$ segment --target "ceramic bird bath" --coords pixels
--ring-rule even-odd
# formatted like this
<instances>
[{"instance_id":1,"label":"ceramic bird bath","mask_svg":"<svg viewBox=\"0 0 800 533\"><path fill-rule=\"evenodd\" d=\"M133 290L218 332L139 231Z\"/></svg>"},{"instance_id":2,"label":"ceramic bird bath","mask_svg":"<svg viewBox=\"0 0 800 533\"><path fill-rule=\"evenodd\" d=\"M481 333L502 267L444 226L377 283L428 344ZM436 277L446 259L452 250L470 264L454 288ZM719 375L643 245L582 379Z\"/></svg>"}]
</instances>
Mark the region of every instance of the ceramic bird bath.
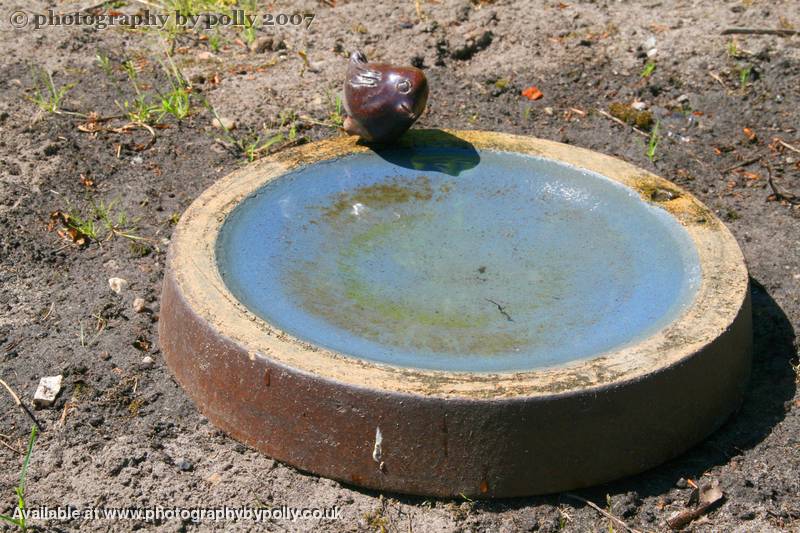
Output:
<instances>
[{"instance_id":1,"label":"ceramic bird bath","mask_svg":"<svg viewBox=\"0 0 800 533\"><path fill-rule=\"evenodd\" d=\"M376 150L345 137L304 146L240 169L209 188L186 211L173 235L163 293L160 334L164 355L178 381L211 421L234 437L284 462L320 475L373 489L438 496L498 497L530 495L584 487L642 471L684 451L716 429L740 403L750 367L751 335L748 277L741 252L729 231L703 204L672 183L617 159L583 149L528 137L473 131L411 130L393 146Z\"/></svg>"}]
</instances>

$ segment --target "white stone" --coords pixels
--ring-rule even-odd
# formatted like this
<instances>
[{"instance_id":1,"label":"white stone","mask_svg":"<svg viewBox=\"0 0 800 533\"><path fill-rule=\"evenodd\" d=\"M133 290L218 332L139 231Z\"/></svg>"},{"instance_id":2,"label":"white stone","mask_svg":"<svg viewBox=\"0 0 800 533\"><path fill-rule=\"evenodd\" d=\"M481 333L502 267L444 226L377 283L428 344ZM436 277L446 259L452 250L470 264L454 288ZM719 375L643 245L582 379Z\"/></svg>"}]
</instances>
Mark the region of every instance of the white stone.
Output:
<instances>
[{"instance_id":1,"label":"white stone","mask_svg":"<svg viewBox=\"0 0 800 533\"><path fill-rule=\"evenodd\" d=\"M111 290L117 294L120 294L128 283L124 278L113 277L108 279L108 284Z\"/></svg>"},{"instance_id":2,"label":"white stone","mask_svg":"<svg viewBox=\"0 0 800 533\"><path fill-rule=\"evenodd\" d=\"M217 128L227 130L232 130L236 128L236 124L234 120L228 118L222 117L212 119L212 125Z\"/></svg>"},{"instance_id":3,"label":"white stone","mask_svg":"<svg viewBox=\"0 0 800 533\"><path fill-rule=\"evenodd\" d=\"M34 395L33 402L34 406L38 408L47 407L51 406L60 391L62 382L62 375L58 375L56 376L42 377Z\"/></svg>"},{"instance_id":4,"label":"white stone","mask_svg":"<svg viewBox=\"0 0 800 533\"><path fill-rule=\"evenodd\" d=\"M140 297L138 297L134 299L133 304L133 308L136 313L142 313L146 308L146 303L144 299Z\"/></svg>"}]
</instances>

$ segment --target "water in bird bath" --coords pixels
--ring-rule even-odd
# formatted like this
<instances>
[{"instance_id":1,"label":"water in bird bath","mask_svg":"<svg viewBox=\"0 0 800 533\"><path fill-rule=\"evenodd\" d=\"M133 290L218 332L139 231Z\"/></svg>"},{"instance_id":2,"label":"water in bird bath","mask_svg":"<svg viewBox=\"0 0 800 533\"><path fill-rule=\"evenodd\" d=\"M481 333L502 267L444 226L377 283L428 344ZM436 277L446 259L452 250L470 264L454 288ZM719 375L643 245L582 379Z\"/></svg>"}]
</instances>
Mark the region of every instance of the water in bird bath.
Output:
<instances>
[{"instance_id":1,"label":"water in bird bath","mask_svg":"<svg viewBox=\"0 0 800 533\"><path fill-rule=\"evenodd\" d=\"M414 148L380 153L356 154L301 168L268 183L240 204L224 223L217 246L217 262L222 277L235 296L264 320L293 336L353 357L401 366L454 371L503 372L535 369L587 358L644 339L677 318L691 302L701 280L697 255L687 232L667 212L640 199L638 193L600 175L546 159L506 152L471 152L455 148Z\"/></svg>"}]
</instances>

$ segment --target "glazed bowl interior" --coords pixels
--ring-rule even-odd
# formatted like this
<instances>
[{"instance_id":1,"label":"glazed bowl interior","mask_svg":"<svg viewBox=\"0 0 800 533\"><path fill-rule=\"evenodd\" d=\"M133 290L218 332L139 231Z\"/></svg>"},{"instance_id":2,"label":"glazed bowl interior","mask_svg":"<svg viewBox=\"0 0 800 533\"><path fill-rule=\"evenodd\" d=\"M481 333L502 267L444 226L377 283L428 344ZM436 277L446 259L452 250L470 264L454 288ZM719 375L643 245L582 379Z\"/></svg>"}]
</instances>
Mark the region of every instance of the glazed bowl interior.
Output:
<instances>
[{"instance_id":1,"label":"glazed bowl interior","mask_svg":"<svg viewBox=\"0 0 800 533\"><path fill-rule=\"evenodd\" d=\"M702 279L697 252L685 228L664 210L641 199L639 193L601 175L549 159L511 152L467 150L455 147L418 147L353 154L303 166L267 182L238 205L224 222L216 246L216 265L230 292L257 316L296 338L353 357L396 366L458 372L502 372L534 370L591 358L642 340L675 321L692 302Z\"/></svg>"}]
</instances>

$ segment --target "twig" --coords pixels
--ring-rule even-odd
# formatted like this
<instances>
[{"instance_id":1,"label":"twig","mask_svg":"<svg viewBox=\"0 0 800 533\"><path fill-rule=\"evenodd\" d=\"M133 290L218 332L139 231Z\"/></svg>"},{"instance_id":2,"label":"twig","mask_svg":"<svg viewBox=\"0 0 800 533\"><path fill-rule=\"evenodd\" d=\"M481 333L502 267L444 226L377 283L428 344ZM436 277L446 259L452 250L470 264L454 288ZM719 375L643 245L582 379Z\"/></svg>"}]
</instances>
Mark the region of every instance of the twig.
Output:
<instances>
[{"instance_id":1,"label":"twig","mask_svg":"<svg viewBox=\"0 0 800 533\"><path fill-rule=\"evenodd\" d=\"M24 454L24 452L12 446L4 440L0 438L0 444L11 450L20 454Z\"/></svg>"},{"instance_id":2,"label":"twig","mask_svg":"<svg viewBox=\"0 0 800 533\"><path fill-rule=\"evenodd\" d=\"M800 153L800 149L797 148L785 142L781 139L780 138L776 138L777 142L781 145L788 149L797 153Z\"/></svg>"},{"instance_id":3,"label":"twig","mask_svg":"<svg viewBox=\"0 0 800 533\"><path fill-rule=\"evenodd\" d=\"M137 2L150 7L154 8L159 9L163 8L163 6L160 6L153 3L149 2L145 0L136 0Z\"/></svg>"},{"instance_id":4,"label":"twig","mask_svg":"<svg viewBox=\"0 0 800 533\"><path fill-rule=\"evenodd\" d=\"M311 124L328 127L329 128L336 128L340 129L340 127L334 123L330 122L319 121L307 115L300 115L298 118L303 121Z\"/></svg>"},{"instance_id":5,"label":"twig","mask_svg":"<svg viewBox=\"0 0 800 533\"><path fill-rule=\"evenodd\" d=\"M254 151L254 153L259 153L263 151L267 150L269 154L273 154L285 149L299 145L304 144L308 139L304 136L295 139L287 141L277 146L274 150L269 150L275 145L266 145Z\"/></svg>"},{"instance_id":6,"label":"twig","mask_svg":"<svg viewBox=\"0 0 800 533\"><path fill-rule=\"evenodd\" d=\"M779 191L773 181L772 168L767 161L766 166L768 173L768 184L771 189L773 193L769 199L777 201L785 201L792 205L800 205L800 197L790 193L786 194Z\"/></svg>"},{"instance_id":7,"label":"twig","mask_svg":"<svg viewBox=\"0 0 800 533\"><path fill-rule=\"evenodd\" d=\"M415 8L417 16L419 20L424 20L427 18L425 14L422 9L420 0L415 0Z\"/></svg>"},{"instance_id":8,"label":"twig","mask_svg":"<svg viewBox=\"0 0 800 533\"><path fill-rule=\"evenodd\" d=\"M582 502L588 505L597 511L601 514L614 521L631 533L643 533L636 529L629 526L623 521L610 513L604 510L594 503L579 496L574 494L569 493L565 493L565 496Z\"/></svg>"},{"instance_id":9,"label":"twig","mask_svg":"<svg viewBox=\"0 0 800 533\"><path fill-rule=\"evenodd\" d=\"M629 127L634 131L639 134L649 138L649 134L638 128L627 123L600 109L596 109L597 112L609 119L625 127Z\"/></svg>"},{"instance_id":10,"label":"twig","mask_svg":"<svg viewBox=\"0 0 800 533\"><path fill-rule=\"evenodd\" d=\"M105 0L105 1L83 8L79 9L78 12L84 12L93 11L100 8L105 6L105 5L110 3L110 0ZM58 16L62 16L67 13L63 13Z\"/></svg>"},{"instance_id":11,"label":"twig","mask_svg":"<svg viewBox=\"0 0 800 533\"><path fill-rule=\"evenodd\" d=\"M755 157L736 164L726 168L721 173L726 174L731 171L739 168L747 166L760 160L763 156L760 155Z\"/></svg>"},{"instance_id":12,"label":"twig","mask_svg":"<svg viewBox=\"0 0 800 533\"><path fill-rule=\"evenodd\" d=\"M745 34L776 35L786 37L800 34L800 31L787 29L778 29L756 28L729 28L722 31L720 35Z\"/></svg>"},{"instance_id":13,"label":"twig","mask_svg":"<svg viewBox=\"0 0 800 533\"><path fill-rule=\"evenodd\" d=\"M514 321L510 315L510 314L506 312L505 307L506 306L501 306L500 304L495 301L488 298L486 298L487 301L495 305L502 316L503 315L508 321L512 322Z\"/></svg>"},{"instance_id":14,"label":"twig","mask_svg":"<svg viewBox=\"0 0 800 533\"><path fill-rule=\"evenodd\" d=\"M726 84L725 83L716 73L709 71L709 75L719 83L721 84L726 91L729 90Z\"/></svg>"},{"instance_id":15,"label":"twig","mask_svg":"<svg viewBox=\"0 0 800 533\"><path fill-rule=\"evenodd\" d=\"M0 379L0 385L3 385L15 401L16 405L20 407L34 423L39 431L42 432L43 430L37 419L35 417L25 404L22 403L19 397L13 390L4 380Z\"/></svg>"},{"instance_id":16,"label":"twig","mask_svg":"<svg viewBox=\"0 0 800 533\"><path fill-rule=\"evenodd\" d=\"M41 320L48 320L46 319L50 316L54 309L55 303L54 301L53 301L47 312L42 318Z\"/></svg>"}]
</instances>

